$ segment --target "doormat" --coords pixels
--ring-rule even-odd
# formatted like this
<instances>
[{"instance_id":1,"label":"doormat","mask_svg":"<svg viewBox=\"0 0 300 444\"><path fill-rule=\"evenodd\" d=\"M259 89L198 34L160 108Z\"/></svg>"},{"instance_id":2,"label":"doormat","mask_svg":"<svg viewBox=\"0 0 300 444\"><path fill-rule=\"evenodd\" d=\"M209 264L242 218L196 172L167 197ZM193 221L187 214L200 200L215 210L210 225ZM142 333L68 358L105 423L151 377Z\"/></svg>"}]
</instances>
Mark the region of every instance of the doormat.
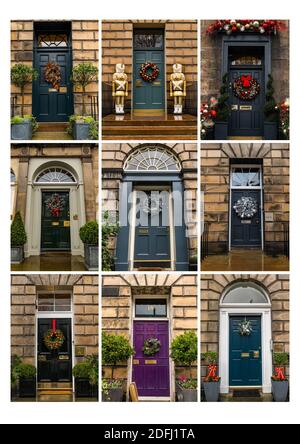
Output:
<instances>
[{"instance_id":1,"label":"doormat","mask_svg":"<svg viewBox=\"0 0 300 444\"><path fill-rule=\"evenodd\" d=\"M261 396L260 391L258 390L234 390L233 393L233 398L260 398Z\"/></svg>"}]
</instances>

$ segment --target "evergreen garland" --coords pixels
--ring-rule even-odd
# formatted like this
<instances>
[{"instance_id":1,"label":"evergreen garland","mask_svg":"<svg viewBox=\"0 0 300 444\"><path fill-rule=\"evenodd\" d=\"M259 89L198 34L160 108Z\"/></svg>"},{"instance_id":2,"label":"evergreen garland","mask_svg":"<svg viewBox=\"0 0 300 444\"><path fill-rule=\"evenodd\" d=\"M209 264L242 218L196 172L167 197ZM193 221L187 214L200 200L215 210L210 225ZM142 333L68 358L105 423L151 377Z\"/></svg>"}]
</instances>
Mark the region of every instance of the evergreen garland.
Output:
<instances>
[{"instance_id":1,"label":"evergreen garland","mask_svg":"<svg viewBox=\"0 0 300 444\"><path fill-rule=\"evenodd\" d=\"M229 118L229 110L228 101L229 97L228 90L228 75L227 73L223 76L222 80L222 84L220 90L220 97L218 98L217 111L216 121L219 122L227 122Z\"/></svg>"},{"instance_id":2,"label":"evergreen garland","mask_svg":"<svg viewBox=\"0 0 300 444\"><path fill-rule=\"evenodd\" d=\"M277 122L278 120L278 112L276 109L276 102L274 98L274 93L275 91L273 85L273 77L269 74L268 78L266 94L266 100L264 108L265 120L268 122Z\"/></svg>"}]
</instances>

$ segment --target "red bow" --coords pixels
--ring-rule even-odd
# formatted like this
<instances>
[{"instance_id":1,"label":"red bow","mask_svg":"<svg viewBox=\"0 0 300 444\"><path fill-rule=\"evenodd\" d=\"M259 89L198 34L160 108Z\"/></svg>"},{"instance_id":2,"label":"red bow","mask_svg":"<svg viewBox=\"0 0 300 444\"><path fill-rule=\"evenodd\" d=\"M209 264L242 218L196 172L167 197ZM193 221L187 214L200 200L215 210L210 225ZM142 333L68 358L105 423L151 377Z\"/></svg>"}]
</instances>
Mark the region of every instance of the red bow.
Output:
<instances>
[{"instance_id":1,"label":"red bow","mask_svg":"<svg viewBox=\"0 0 300 444\"><path fill-rule=\"evenodd\" d=\"M245 88L249 88L251 85L252 76L251 75L243 76L245 75L241 76L241 80L243 84L244 89Z\"/></svg>"},{"instance_id":2,"label":"red bow","mask_svg":"<svg viewBox=\"0 0 300 444\"><path fill-rule=\"evenodd\" d=\"M59 217L60 215L60 209L58 208L53 208L52 211L52 215L56 217Z\"/></svg>"},{"instance_id":3,"label":"red bow","mask_svg":"<svg viewBox=\"0 0 300 444\"><path fill-rule=\"evenodd\" d=\"M282 381L286 379L284 374L283 369L282 367L277 367L276 369L275 367L276 379L277 379Z\"/></svg>"},{"instance_id":4,"label":"red bow","mask_svg":"<svg viewBox=\"0 0 300 444\"><path fill-rule=\"evenodd\" d=\"M217 366L215 365L209 365L208 368L209 372L207 376L207 378L216 378L216 376Z\"/></svg>"}]
</instances>

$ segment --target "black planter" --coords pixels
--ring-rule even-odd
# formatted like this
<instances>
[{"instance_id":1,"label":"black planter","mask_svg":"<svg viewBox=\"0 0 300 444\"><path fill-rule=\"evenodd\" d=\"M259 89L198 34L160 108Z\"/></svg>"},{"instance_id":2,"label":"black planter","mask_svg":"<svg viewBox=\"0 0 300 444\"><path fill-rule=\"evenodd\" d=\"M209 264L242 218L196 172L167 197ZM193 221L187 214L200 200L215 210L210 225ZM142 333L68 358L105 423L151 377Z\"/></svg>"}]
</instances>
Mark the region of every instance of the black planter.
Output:
<instances>
[{"instance_id":1,"label":"black planter","mask_svg":"<svg viewBox=\"0 0 300 444\"><path fill-rule=\"evenodd\" d=\"M11 400L12 402L18 398L19 396L18 386L16 385L12 386L11 387Z\"/></svg>"},{"instance_id":2,"label":"black planter","mask_svg":"<svg viewBox=\"0 0 300 444\"><path fill-rule=\"evenodd\" d=\"M88 123L81 122L79 121L75 121L73 125L73 139L76 140L89 140L90 136L89 138L90 124Z\"/></svg>"},{"instance_id":3,"label":"black planter","mask_svg":"<svg viewBox=\"0 0 300 444\"><path fill-rule=\"evenodd\" d=\"M24 247L22 246L13 246L15 247L11 247L11 263L14 264L19 264L23 262L24 260Z\"/></svg>"},{"instance_id":4,"label":"black planter","mask_svg":"<svg viewBox=\"0 0 300 444\"><path fill-rule=\"evenodd\" d=\"M214 126L210 128L206 128L206 132L204 136L203 134L201 137L202 140L214 140L215 136L214 135Z\"/></svg>"},{"instance_id":5,"label":"black planter","mask_svg":"<svg viewBox=\"0 0 300 444\"><path fill-rule=\"evenodd\" d=\"M31 140L32 138L32 124L31 120L21 123L17 123L11 124L11 139L14 140Z\"/></svg>"},{"instance_id":6,"label":"black planter","mask_svg":"<svg viewBox=\"0 0 300 444\"><path fill-rule=\"evenodd\" d=\"M275 402L286 402L288 397L289 386L289 382L287 381L272 381L272 391L273 397Z\"/></svg>"},{"instance_id":7,"label":"black planter","mask_svg":"<svg viewBox=\"0 0 300 444\"><path fill-rule=\"evenodd\" d=\"M264 139L267 140L277 140L278 138L278 123L276 122L266 122L265 120L264 125Z\"/></svg>"},{"instance_id":8,"label":"black planter","mask_svg":"<svg viewBox=\"0 0 300 444\"><path fill-rule=\"evenodd\" d=\"M99 249L98 245L85 244L84 246L85 258L85 264L86 268L90 271L98 271L99 265Z\"/></svg>"},{"instance_id":9,"label":"black planter","mask_svg":"<svg viewBox=\"0 0 300 444\"><path fill-rule=\"evenodd\" d=\"M214 137L215 140L227 140L228 136L228 122L215 122L215 126Z\"/></svg>"},{"instance_id":10,"label":"black planter","mask_svg":"<svg viewBox=\"0 0 300 444\"><path fill-rule=\"evenodd\" d=\"M117 388L115 389L111 389L107 392L109 393L102 393L102 401L105 402L122 402L123 400L124 393L122 388Z\"/></svg>"},{"instance_id":11,"label":"black planter","mask_svg":"<svg viewBox=\"0 0 300 444\"><path fill-rule=\"evenodd\" d=\"M81 378L75 378L75 397L78 398L93 398L98 399L98 386L92 385L90 384L89 379Z\"/></svg>"},{"instance_id":12,"label":"black planter","mask_svg":"<svg viewBox=\"0 0 300 444\"><path fill-rule=\"evenodd\" d=\"M204 388L205 398L207 402L217 402L219 401L220 387L220 382L204 382L203 387L204 385Z\"/></svg>"},{"instance_id":13,"label":"black planter","mask_svg":"<svg viewBox=\"0 0 300 444\"><path fill-rule=\"evenodd\" d=\"M22 398L35 398L36 396L36 378L20 378L19 383L19 397Z\"/></svg>"}]
</instances>

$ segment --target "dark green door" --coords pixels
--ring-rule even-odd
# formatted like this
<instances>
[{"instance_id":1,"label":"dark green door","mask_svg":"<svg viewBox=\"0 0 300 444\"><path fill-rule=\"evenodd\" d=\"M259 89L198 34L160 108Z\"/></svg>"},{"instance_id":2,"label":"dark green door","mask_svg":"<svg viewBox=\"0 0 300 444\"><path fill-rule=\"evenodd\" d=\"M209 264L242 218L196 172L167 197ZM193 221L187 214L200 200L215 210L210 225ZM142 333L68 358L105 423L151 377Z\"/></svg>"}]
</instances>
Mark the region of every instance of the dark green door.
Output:
<instances>
[{"instance_id":1,"label":"dark green door","mask_svg":"<svg viewBox=\"0 0 300 444\"><path fill-rule=\"evenodd\" d=\"M69 199L69 192L58 192L60 191L50 192L42 192L42 204L41 227L41 250L48 251L57 250L66 251L70 251L71 247L70 242L70 222ZM58 211L54 208L58 206Z\"/></svg>"},{"instance_id":2,"label":"dark green door","mask_svg":"<svg viewBox=\"0 0 300 444\"><path fill-rule=\"evenodd\" d=\"M139 29L134 32L134 43L133 66L133 109L137 111L149 111L149 113L157 111L163 111L165 107L165 84L164 61L164 34L162 29L158 30L143 30ZM159 69L159 76L152 82L144 81L140 74L141 65L148 62L154 63Z\"/></svg>"},{"instance_id":3,"label":"dark green door","mask_svg":"<svg viewBox=\"0 0 300 444\"><path fill-rule=\"evenodd\" d=\"M34 61L34 65L40 75L34 83L33 88L33 113L38 122L64 122L68 121L68 117L73 113L72 97L71 70L71 50L69 46L69 41L66 35L54 34L38 34L36 37ZM46 81L45 76L45 67L50 62L55 62L60 68L61 79L59 88L55 89L52 84Z\"/></svg>"},{"instance_id":4,"label":"dark green door","mask_svg":"<svg viewBox=\"0 0 300 444\"><path fill-rule=\"evenodd\" d=\"M71 319L38 319L38 382L72 382L72 334ZM50 330L53 329L53 324L54 322L57 330L61 330L64 336L64 342L58 350L51 351L46 347L44 339L45 334Z\"/></svg>"},{"instance_id":5,"label":"dark green door","mask_svg":"<svg viewBox=\"0 0 300 444\"><path fill-rule=\"evenodd\" d=\"M230 354L229 358L230 362L230 386L258 386L262 385L262 343L261 320L261 316L230 316ZM249 335L241 333L242 326L248 322L251 331Z\"/></svg>"},{"instance_id":6,"label":"dark green door","mask_svg":"<svg viewBox=\"0 0 300 444\"><path fill-rule=\"evenodd\" d=\"M134 268L147 267L156 267L171 268L170 243L169 208L169 192L159 193L156 191L146 191L142 193L137 193L137 223L135 231Z\"/></svg>"}]
</instances>

